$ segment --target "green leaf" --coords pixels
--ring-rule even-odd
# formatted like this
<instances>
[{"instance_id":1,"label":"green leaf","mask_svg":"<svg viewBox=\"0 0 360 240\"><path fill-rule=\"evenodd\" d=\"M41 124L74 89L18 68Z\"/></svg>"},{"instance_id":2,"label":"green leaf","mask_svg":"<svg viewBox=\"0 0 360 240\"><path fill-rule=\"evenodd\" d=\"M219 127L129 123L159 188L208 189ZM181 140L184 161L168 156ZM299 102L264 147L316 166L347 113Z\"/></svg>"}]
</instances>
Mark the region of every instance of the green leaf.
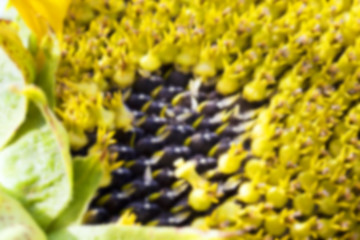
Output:
<instances>
[{"instance_id":1,"label":"green leaf","mask_svg":"<svg viewBox=\"0 0 360 240\"><path fill-rule=\"evenodd\" d=\"M103 173L101 165L99 160L97 157L90 156L86 157L78 157L73 159L74 179L74 195L72 200L68 206L62 214L51 225L48 230L51 231L59 229L64 228L71 224L77 224L81 223L82 218L85 213L92 198L95 194L98 187L101 181Z\"/></svg>"},{"instance_id":2,"label":"green leaf","mask_svg":"<svg viewBox=\"0 0 360 240\"><path fill-rule=\"evenodd\" d=\"M61 125L53 115L47 106L43 106L41 111L31 103L30 105L27 120L21 127L12 141L5 149L0 152L0 183L3 187L23 204L37 221L41 227L45 229L55 218L59 216L71 200L72 194L72 169L67 136L65 131Z\"/></svg>"},{"instance_id":3,"label":"green leaf","mask_svg":"<svg viewBox=\"0 0 360 240\"><path fill-rule=\"evenodd\" d=\"M25 85L25 84L33 81L35 72L33 60L29 52L26 51L16 33L13 29L1 23L0 28L0 67L1 71L0 80L0 121L2 125L0 129L0 149L4 147L13 136L25 119L27 108L27 101L25 97L14 92L21 90Z\"/></svg>"},{"instance_id":4,"label":"green leaf","mask_svg":"<svg viewBox=\"0 0 360 240\"><path fill-rule=\"evenodd\" d=\"M216 231L202 231L189 228L154 227L134 226L123 226L115 224L110 224L106 225L86 226L75 226L55 232L49 235L49 240L111 240L168 240L215 240L230 239L233 235Z\"/></svg>"},{"instance_id":5,"label":"green leaf","mask_svg":"<svg viewBox=\"0 0 360 240\"><path fill-rule=\"evenodd\" d=\"M35 81L36 85L40 87L44 92L48 100L48 104L52 110L55 106L55 92L56 72L58 64L58 57L48 49L41 49L43 54L44 62L40 70L39 70Z\"/></svg>"},{"instance_id":6,"label":"green leaf","mask_svg":"<svg viewBox=\"0 0 360 240\"><path fill-rule=\"evenodd\" d=\"M0 191L0 239L3 240L28 239L29 240L43 240L47 239L44 233L21 204L1 190Z\"/></svg>"},{"instance_id":7,"label":"green leaf","mask_svg":"<svg viewBox=\"0 0 360 240\"><path fill-rule=\"evenodd\" d=\"M25 23L23 19L18 13L15 7L11 7L3 11L1 18L3 18L13 22L17 26L16 31L17 34L21 40L23 45L25 46L37 61L38 67L35 82L39 87L43 89L47 97L49 102L49 106L53 109L55 106L55 80L59 57L59 51L57 42L55 38L51 38L45 45L44 41L40 47L38 41L36 37L31 31Z\"/></svg>"}]
</instances>

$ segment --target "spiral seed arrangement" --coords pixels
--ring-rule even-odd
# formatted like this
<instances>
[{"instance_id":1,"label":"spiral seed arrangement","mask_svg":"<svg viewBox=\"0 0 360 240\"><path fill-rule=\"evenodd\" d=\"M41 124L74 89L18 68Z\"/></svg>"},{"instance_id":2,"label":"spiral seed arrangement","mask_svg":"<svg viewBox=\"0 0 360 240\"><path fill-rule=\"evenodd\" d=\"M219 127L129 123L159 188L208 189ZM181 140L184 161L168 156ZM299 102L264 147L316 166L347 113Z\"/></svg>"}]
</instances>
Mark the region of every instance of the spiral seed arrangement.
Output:
<instances>
[{"instance_id":1,"label":"spiral seed arrangement","mask_svg":"<svg viewBox=\"0 0 360 240\"><path fill-rule=\"evenodd\" d=\"M93 224L118 221L151 225L192 226L202 229L236 230L243 239L285 238L302 239L359 239L360 219L360 144L358 135L360 119L360 72L358 66L360 55L360 42L357 38L360 32L360 1L283 1L279 0L257 1L188 1L184 0L134 1L79 1L73 3L66 22L57 87L58 105L57 111L69 131L74 154L86 154L93 144L99 145L99 133L113 132L113 140L106 140L108 168L112 179L95 196L84 222Z\"/></svg>"}]
</instances>

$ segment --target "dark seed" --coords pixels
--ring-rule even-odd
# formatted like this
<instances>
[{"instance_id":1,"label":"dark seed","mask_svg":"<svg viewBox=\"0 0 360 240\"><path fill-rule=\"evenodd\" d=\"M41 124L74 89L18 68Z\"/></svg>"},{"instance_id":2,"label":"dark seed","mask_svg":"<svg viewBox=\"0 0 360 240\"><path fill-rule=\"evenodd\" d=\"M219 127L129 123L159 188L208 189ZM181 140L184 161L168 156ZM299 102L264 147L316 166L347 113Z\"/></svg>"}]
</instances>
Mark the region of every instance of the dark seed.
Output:
<instances>
[{"instance_id":1,"label":"dark seed","mask_svg":"<svg viewBox=\"0 0 360 240\"><path fill-rule=\"evenodd\" d=\"M170 210L170 212L175 213L173 214L179 213L185 211L191 211L191 208L188 203L188 197L186 196L182 197L181 198L181 199L176 202Z\"/></svg>"},{"instance_id":2,"label":"dark seed","mask_svg":"<svg viewBox=\"0 0 360 240\"><path fill-rule=\"evenodd\" d=\"M206 157L202 155L196 155L192 160L194 160L196 163L196 168L197 172L202 173L207 171L211 169L214 169L217 165L217 160L214 158L210 157Z\"/></svg>"},{"instance_id":3,"label":"dark seed","mask_svg":"<svg viewBox=\"0 0 360 240\"><path fill-rule=\"evenodd\" d=\"M100 205L98 203L99 199L100 199L105 195L109 194L112 190L112 187L114 186L109 185L109 186L102 188L98 189L96 194L95 196L90 203L89 208L93 208Z\"/></svg>"},{"instance_id":4,"label":"dark seed","mask_svg":"<svg viewBox=\"0 0 360 240\"><path fill-rule=\"evenodd\" d=\"M234 115L230 116L229 120L228 118L228 123L233 126L235 126L245 122L246 121L251 120L250 116L249 118L244 118L243 116L245 115L241 114L238 114L240 115Z\"/></svg>"},{"instance_id":5,"label":"dark seed","mask_svg":"<svg viewBox=\"0 0 360 240\"><path fill-rule=\"evenodd\" d=\"M165 110L164 112L165 116L166 117L177 123L183 123L192 124L200 115L199 113L194 110L180 106L168 106Z\"/></svg>"},{"instance_id":6,"label":"dark seed","mask_svg":"<svg viewBox=\"0 0 360 240\"><path fill-rule=\"evenodd\" d=\"M135 202L130 204L130 206L135 214L136 216L137 221L142 222L140 223L145 223L149 221L158 215L161 211L160 207L157 205L158 204L141 201L142 202Z\"/></svg>"},{"instance_id":7,"label":"dark seed","mask_svg":"<svg viewBox=\"0 0 360 240\"><path fill-rule=\"evenodd\" d=\"M208 100L208 97L206 93L204 92L199 92L196 97L196 100L197 98L198 102L202 102L206 100L207 98Z\"/></svg>"},{"instance_id":8,"label":"dark seed","mask_svg":"<svg viewBox=\"0 0 360 240\"><path fill-rule=\"evenodd\" d=\"M133 174L129 169L125 168L118 168L111 173L112 177L112 184L113 186L118 188L131 181L133 177Z\"/></svg>"},{"instance_id":9,"label":"dark seed","mask_svg":"<svg viewBox=\"0 0 360 240\"><path fill-rule=\"evenodd\" d=\"M177 71L172 71L167 81L168 84L171 85L183 87L185 88L187 85L192 76L191 74L188 74Z\"/></svg>"},{"instance_id":10,"label":"dark seed","mask_svg":"<svg viewBox=\"0 0 360 240\"><path fill-rule=\"evenodd\" d=\"M175 190L167 189L163 189L163 190L150 196L151 201L157 204L161 207L165 209L167 209L171 207L177 200L186 194L186 191L178 192ZM154 197L152 199L152 196L156 196Z\"/></svg>"},{"instance_id":11,"label":"dark seed","mask_svg":"<svg viewBox=\"0 0 360 240\"><path fill-rule=\"evenodd\" d=\"M131 198L130 197L127 193L115 191L114 192L107 196L104 196L108 198L104 201L103 206L112 214L117 214L122 209L129 203L130 203Z\"/></svg>"},{"instance_id":12,"label":"dark seed","mask_svg":"<svg viewBox=\"0 0 360 240\"><path fill-rule=\"evenodd\" d=\"M164 146L164 140L158 137L149 136L139 140L135 147L136 151L140 154L146 155L150 155L155 152L159 150Z\"/></svg>"},{"instance_id":13,"label":"dark seed","mask_svg":"<svg viewBox=\"0 0 360 240\"><path fill-rule=\"evenodd\" d=\"M148 107L145 112L150 115L152 114L157 115L159 115L163 109L167 108L168 104L166 102L160 101L153 101L153 103L152 101Z\"/></svg>"},{"instance_id":14,"label":"dark seed","mask_svg":"<svg viewBox=\"0 0 360 240\"><path fill-rule=\"evenodd\" d=\"M134 199L142 198L146 196L159 190L160 188L159 184L154 180L152 179L146 180L142 178L138 179L137 179L130 183L124 186L123 190L125 191L129 191Z\"/></svg>"},{"instance_id":15,"label":"dark seed","mask_svg":"<svg viewBox=\"0 0 360 240\"><path fill-rule=\"evenodd\" d=\"M223 131L220 135L222 137L228 137L233 138L237 136L238 136L236 132L237 131L234 131L231 127L230 125L229 127L228 127L225 129Z\"/></svg>"},{"instance_id":16,"label":"dark seed","mask_svg":"<svg viewBox=\"0 0 360 240\"><path fill-rule=\"evenodd\" d=\"M191 108L192 106L192 97L190 92L182 92L175 96L174 98L176 98L176 102L172 104L176 104L174 105L187 108Z\"/></svg>"},{"instance_id":17,"label":"dark seed","mask_svg":"<svg viewBox=\"0 0 360 240\"><path fill-rule=\"evenodd\" d=\"M144 120L140 125L145 131L151 134L157 133L155 132L161 127L167 123L167 119L152 115L147 117Z\"/></svg>"},{"instance_id":18,"label":"dark seed","mask_svg":"<svg viewBox=\"0 0 360 240\"><path fill-rule=\"evenodd\" d=\"M219 119L219 121L215 121L210 118L204 118L199 124L197 127L197 130L205 130L214 131L223 124Z\"/></svg>"},{"instance_id":19,"label":"dark seed","mask_svg":"<svg viewBox=\"0 0 360 240\"><path fill-rule=\"evenodd\" d=\"M238 100L238 104L240 104L240 112L243 113L247 112L247 111L255 109L260 107L267 103L267 101L255 102L250 102L244 99L245 98L241 98Z\"/></svg>"},{"instance_id":20,"label":"dark seed","mask_svg":"<svg viewBox=\"0 0 360 240\"><path fill-rule=\"evenodd\" d=\"M170 214L166 214L162 215L157 218L159 222L158 225L163 226L175 226L179 227L187 225L189 225L193 219L194 214L192 212L188 211L180 213L174 215Z\"/></svg>"},{"instance_id":21,"label":"dark seed","mask_svg":"<svg viewBox=\"0 0 360 240\"><path fill-rule=\"evenodd\" d=\"M143 112L135 110L133 110L132 113L135 119L139 119L145 116L145 114Z\"/></svg>"},{"instance_id":22,"label":"dark seed","mask_svg":"<svg viewBox=\"0 0 360 240\"><path fill-rule=\"evenodd\" d=\"M126 132L119 130L115 132L115 136L114 136L118 143L128 144L132 144L133 140L136 143L138 140L145 136L145 133L143 129L136 127L134 127L134 128Z\"/></svg>"},{"instance_id":23,"label":"dark seed","mask_svg":"<svg viewBox=\"0 0 360 240\"><path fill-rule=\"evenodd\" d=\"M145 133L143 129L139 128L135 128L137 127L134 128L131 130L132 134L130 141L134 140L135 143L143 137L145 136Z\"/></svg>"},{"instance_id":24,"label":"dark seed","mask_svg":"<svg viewBox=\"0 0 360 240\"><path fill-rule=\"evenodd\" d=\"M215 182L221 182L226 180L229 176L229 175L221 173L222 172L216 172L216 173L212 175L209 179L210 181Z\"/></svg>"},{"instance_id":25,"label":"dark seed","mask_svg":"<svg viewBox=\"0 0 360 240\"><path fill-rule=\"evenodd\" d=\"M136 158L136 153L133 148L129 147L129 146L117 144L112 144L114 145L109 146L109 151L113 153L118 153L117 160L132 160Z\"/></svg>"},{"instance_id":26,"label":"dark seed","mask_svg":"<svg viewBox=\"0 0 360 240\"><path fill-rule=\"evenodd\" d=\"M162 226L174 226L174 224L172 224L169 220L169 219L171 216L171 214L167 213L165 213L157 217L155 221L158 223L155 225Z\"/></svg>"},{"instance_id":27,"label":"dark seed","mask_svg":"<svg viewBox=\"0 0 360 240\"><path fill-rule=\"evenodd\" d=\"M167 74L168 72L172 72L173 70L173 65L171 64L165 64L163 65L162 65L160 69L161 73L162 76Z\"/></svg>"},{"instance_id":28,"label":"dark seed","mask_svg":"<svg viewBox=\"0 0 360 240\"><path fill-rule=\"evenodd\" d=\"M203 92L210 93L214 91L215 91L215 85L212 83L203 83L200 87L200 91Z\"/></svg>"},{"instance_id":29,"label":"dark seed","mask_svg":"<svg viewBox=\"0 0 360 240\"><path fill-rule=\"evenodd\" d=\"M132 109L140 110L144 105L146 103L151 100L151 97L149 95L143 94L131 94L131 95L127 101L126 102L128 106Z\"/></svg>"},{"instance_id":30,"label":"dark seed","mask_svg":"<svg viewBox=\"0 0 360 240\"><path fill-rule=\"evenodd\" d=\"M223 153L227 151L230 147L231 142L231 138L226 137L226 138L221 139L219 143L216 145L216 149L214 153L214 157L218 157Z\"/></svg>"},{"instance_id":31,"label":"dark seed","mask_svg":"<svg viewBox=\"0 0 360 240\"><path fill-rule=\"evenodd\" d=\"M243 142L243 145L244 149L249 150L250 150L251 146L251 140L252 139L248 138Z\"/></svg>"},{"instance_id":32,"label":"dark seed","mask_svg":"<svg viewBox=\"0 0 360 240\"><path fill-rule=\"evenodd\" d=\"M185 111L181 112L178 114L176 114L175 118L177 122L189 124L193 124L195 120L199 118L200 116L200 114L194 110L186 109Z\"/></svg>"},{"instance_id":33,"label":"dark seed","mask_svg":"<svg viewBox=\"0 0 360 240\"><path fill-rule=\"evenodd\" d=\"M214 91L210 92L207 96L208 99L215 100L221 99L222 97L217 91Z\"/></svg>"},{"instance_id":34,"label":"dark seed","mask_svg":"<svg viewBox=\"0 0 360 240\"><path fill-rule=\"evenodd\" d=\"M238 189L241 182L241 180L239 179L232 179L230 178L224 183L220 186L220 188L223 193L223 195L222 199L225 199L236 194Z\"/></svg>"},{"instance_id":35,"label":"dark seed","mask_svg":"<svg viewBox=\"0 0 360 240\"><path fill-rule=\"evenodd\" d=\"M141 78L136 81L134 85L134 89L137 93L138 92L149 94L156 88L164 83L164 79L162 77L154 75L148 78Z\"/></svg>"},{"instance_id":36,"label":"dark seed","mask_svg":"<svg viewBox=\"0 0 360 240\"><path fill-rule=\"evenodd\" d=\"M154 165L154 161L151 159L141 158L139 159L134 161L128 162L129 163L125 166L128 167L133 174L138 176L140 175L142 176L145 172L146 168L155 166Z\"/></svg>"},{"instance_id":37,"label":"dark seed","mask_svg":"<svg viewBox=\"0 0 360 240\"><path fill-rule=\"evenodd\" d=\"M161 168L163 169L156 170L153 174L154 179L162 186L169 186L175 182L176 178L173 171L169 168Z\"/></svg>"},{"instance_id":38,"label":"dark seed","mask_svg":"<svg viewBox=\"0 0 360 240\"><path fill-rule=\"evenodd\" d=\"M216 133L208 132L203 132L201 133L197 133L191 137L190 145L190 149L195 153L207 154L213 145L214 145L219 141L219 137Z\"/></svg>"},{"instance_id":39,"label":"dark seed","mask_svg":"<svg viewBox=\"0 0 360 240\"><path fill-rule=\"evenodd\" d=\"M183 158L187 159L190 156L191 152L189 148L185 146L168 146L164 148L163 153L163 154L160 158L157 163L157 166L162 167L172 167L175 160L176 160L179 158Z\"/></svg>"},{"instance_id":40,"label":"dark seed","mask_svg":"<svg viewBox=\"0 0 360 240\"><path fill-rule=\"evenodd\" d=\"M211 116L217 113L220 109L218 106L217 102L215 101L208 101L203 105L205 106L201 109L201 113L207 115L207 116Z\"/></svg>"},{"instance_id":41,"label":"dark seed","mask_svg":"<svg viewBox=\"0 0 360 240\"><path fill-rule=\"evenodd\" d=\"M168 143L179 144L183 144L186 138L190 136L194 133L195 130L189 125L183 124L178 124L174 125L171 125L167 126L164 130L164 135L167 135L165 141Z\"/></svg>"},{"instance_id":42,"label":"dark seed","mask_svg":"<svg viewBox=\"0 0 360 240\"><path fill-rule=\"evenodd\" d=\"M196 119L200 116L200 114L196 112L192 112L189 114L187 114L187 116L184 121L185 123L189 124L193 124Z\"/></svg>"},{"instance_id":43,"label":"dark seed","mask_svg":"<svg viewBox=\"0 0 360 240\"><path fill-rule=\"evenodd\" d=\"M241 123L235 126L233 125L229 125L220 133L221 137L226 137L233 138L238 136L245 132L245 125L247 123Z\"/></svg>"},{"instance_id":44,"label":"dark seed","mask_svg":"<svg viewBox=\"0 0 360 240\"><path fill-rule=\"evenodd\" d=\"M107 211L107 210L101 207L97 208L92 209L87 213L85 221L88 224L100 224L108 222L110 218L110 215Z\"/></svg>"},{"instance_id":45,"label":"dark seed","mask_svg":"<svg viewBox=\"0 0 360 240\"><path fill-rule=\"evenodd\" d=\"M191 111L187 108L180 106L170 106L166 109L165 113L167 117L171 118L175 118L176 116L177 115L189 112Z\"/></svg>"},{"instance_id":46,"label":"dark seed","mask_svg":"<svg viewBox=\"0 0 360 240\"><path fill-rule=\"evenodd\" d=\"M182 92L183 92L184 89L182 87L174 86L170 86L168 87L162 87L162 88L158 93L155 98L161 100L168 102L170 102L173 98L176 95Z\"/></svg>"}]
</instances>

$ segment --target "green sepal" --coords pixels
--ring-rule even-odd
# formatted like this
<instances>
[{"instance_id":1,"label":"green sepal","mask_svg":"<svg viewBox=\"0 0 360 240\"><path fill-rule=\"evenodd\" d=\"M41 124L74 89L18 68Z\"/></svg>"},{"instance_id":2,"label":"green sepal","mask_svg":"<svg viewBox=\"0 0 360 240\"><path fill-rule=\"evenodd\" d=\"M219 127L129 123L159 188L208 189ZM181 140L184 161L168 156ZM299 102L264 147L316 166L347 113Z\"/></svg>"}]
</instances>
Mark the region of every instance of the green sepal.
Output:
<instances>
[{"instance_id":1,"label":"green sepal","mask_svg":"<svg viewBox=\"0 0 360 240\"><path fill-rule=\"evenodd\" d=\"M127 226L115 224L106 224L108 225L86 226L75 226L55 232L49 235L49 240L109 240L158 240L162 239L181 240L221 240L230 239L234 236L228 233L216 231L202 231L189 228L156 227L132 226Z\"/></svg>"},{"instance_id":2,"label":"green sepal","mask_svg":"<svg viewBox=\"0 0 360 240\"><path fill-rule=\"evenodd\" d=\"M17 132L16 135L6 148L0 151L0 185L9 193L21 202L43 229L46 229L51 222L61 214L70 201L72 196L72 167L67 136L65 131L52 113L45 104L40 111L32 102L29 106L28 114L25 122Z\"/></svg>"},{"instance_id":3,"label":"green sepal","mask_svg":"<svg viewBox=\"0 0 360 240\"><path fill-rule=\"evenodd\" d=\"M17 239L38 240L46 240L47 238L45 234L30 215L24 208L20 203L0 189L0 240L13 240Z\"/></svg>"},{"instance_id":4,"label":"green sepal","mask_svg":"<svg viewBox=\"0 0 360 240\"><path fill-rule=\"evenodd\" d=\"M64 228L72 224L80 224L83 216L84 215L93 196L94 196L103 176L103 171L100 162L98 158L93 156L89 156L85 157L77 157L73 159L74 179L73 199L63 213L52 223L48 229L48 231L52 231Z\"/></svg>"},{"instance_id":5,"label":"green sepal","mask_svg":"<svg viewBox=\"0 0 360 240\"><path fill-rule=\"evenodd\" d=\"M49 107L54 110L55 104L55 94L56 72L58 64L58 58L56 55L45 49L44 49L42 53L41 53L44 59L42 60L44 61L42 66L38 69L38 73L35 82L37 86L41 88L44 92L47 98Z\"/></svg>"},{"instance_id":6,"label":"green sepal","mask_svg":"<svg viewBox=\"0 0 360 240\"><path fill-rule=\"evenodd\" d=\"M1 71L0 82L0 121L2 125L0 129L0 150L8 143L22 123L24 122L27 110L27 98L17 93L26 85L24 84L33 82L35 74L35 69L32 57L23 46L14 29L4 23L0 23L0 67Z\"/></svg>"}]
</instances>

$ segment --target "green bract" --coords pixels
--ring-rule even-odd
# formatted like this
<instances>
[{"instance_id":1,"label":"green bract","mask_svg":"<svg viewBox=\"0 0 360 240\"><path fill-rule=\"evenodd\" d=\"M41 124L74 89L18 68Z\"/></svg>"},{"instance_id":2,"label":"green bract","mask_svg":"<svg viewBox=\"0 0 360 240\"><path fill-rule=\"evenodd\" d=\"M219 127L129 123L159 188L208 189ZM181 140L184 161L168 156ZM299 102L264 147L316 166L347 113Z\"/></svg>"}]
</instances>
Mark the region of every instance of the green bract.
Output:
<instances>
[{"instance_id":1,"label":"green bract","mask_svg":"<svg viewBox=\"0 0 360 240\"><path fill-rule=\"evenodd\" d=\"M32 240L45 240L47 239L45 234L21 204L1 190L0 191L0 239L5 240L25 239Z\"/></svg>"},{"instance_id":2,"label":"green bract","mask_svg":"<svg viewBox=\"0 0 360 240\"><path fill-rule=\"evenodd\" d=\"M232 236L225 233L220 233L216 231L203 231L186 228L179 229L173 228L160 228L152 227L130 226L122 226L114 224L107 224L109 225L97 226L76 226L72 227L52 233L49 237L50 240L98 240L102 239L107 240L138 240L142 239L151 240L169 239L176 240L219 240L228 238Z\"/></svg>"},{"instance_id":3,"label":"green bract","mask_svg":"<svg viewBox=\"0 0 360 240\"><path fill-rule=\"evenodd\" d=\"M71 224L80 224L82 219L81 218L86 211L89 203L94 195L103 175L99 160L95 157L90 156L85 158L77 157L73 159L74 177L74 185L73 196L72 200L68 205L64 212L52 223L49 229L51 231L65 227Z\"/></svg>"},{"instance_id":4,"label":"green bract","mask_svg":"<svg viewBox=\"0 0 360 240\"><path fill-rule=\"evenodd\" d=\"M61 126L45 106L44 111L49 112L46 121L40 111L34 105L30 105L28 119L19 130L14 140L5 149L0 152L0 184L24 205L43 228L46 228L64 209L71 199L72 195L72 169L66 136Z\"/></svg>"},{"instance_id":5,"label":"green bract","mask_svg":"<svg viewBox=\"0 0 360 240\"><path fill-rule=\"evenodd\" d=\"M0 27L0 67L1 71L0 82L0 121L2 125L0 129L0 150L9 141L24 120L25 118L27 106L27 101L25 97L18 94L13 94L17 91L20 91L26 83L32 82L34 78L34 68L31 56L22 45L20 40L14 31L3 24Z\"/></svg>"}]
</instances>

